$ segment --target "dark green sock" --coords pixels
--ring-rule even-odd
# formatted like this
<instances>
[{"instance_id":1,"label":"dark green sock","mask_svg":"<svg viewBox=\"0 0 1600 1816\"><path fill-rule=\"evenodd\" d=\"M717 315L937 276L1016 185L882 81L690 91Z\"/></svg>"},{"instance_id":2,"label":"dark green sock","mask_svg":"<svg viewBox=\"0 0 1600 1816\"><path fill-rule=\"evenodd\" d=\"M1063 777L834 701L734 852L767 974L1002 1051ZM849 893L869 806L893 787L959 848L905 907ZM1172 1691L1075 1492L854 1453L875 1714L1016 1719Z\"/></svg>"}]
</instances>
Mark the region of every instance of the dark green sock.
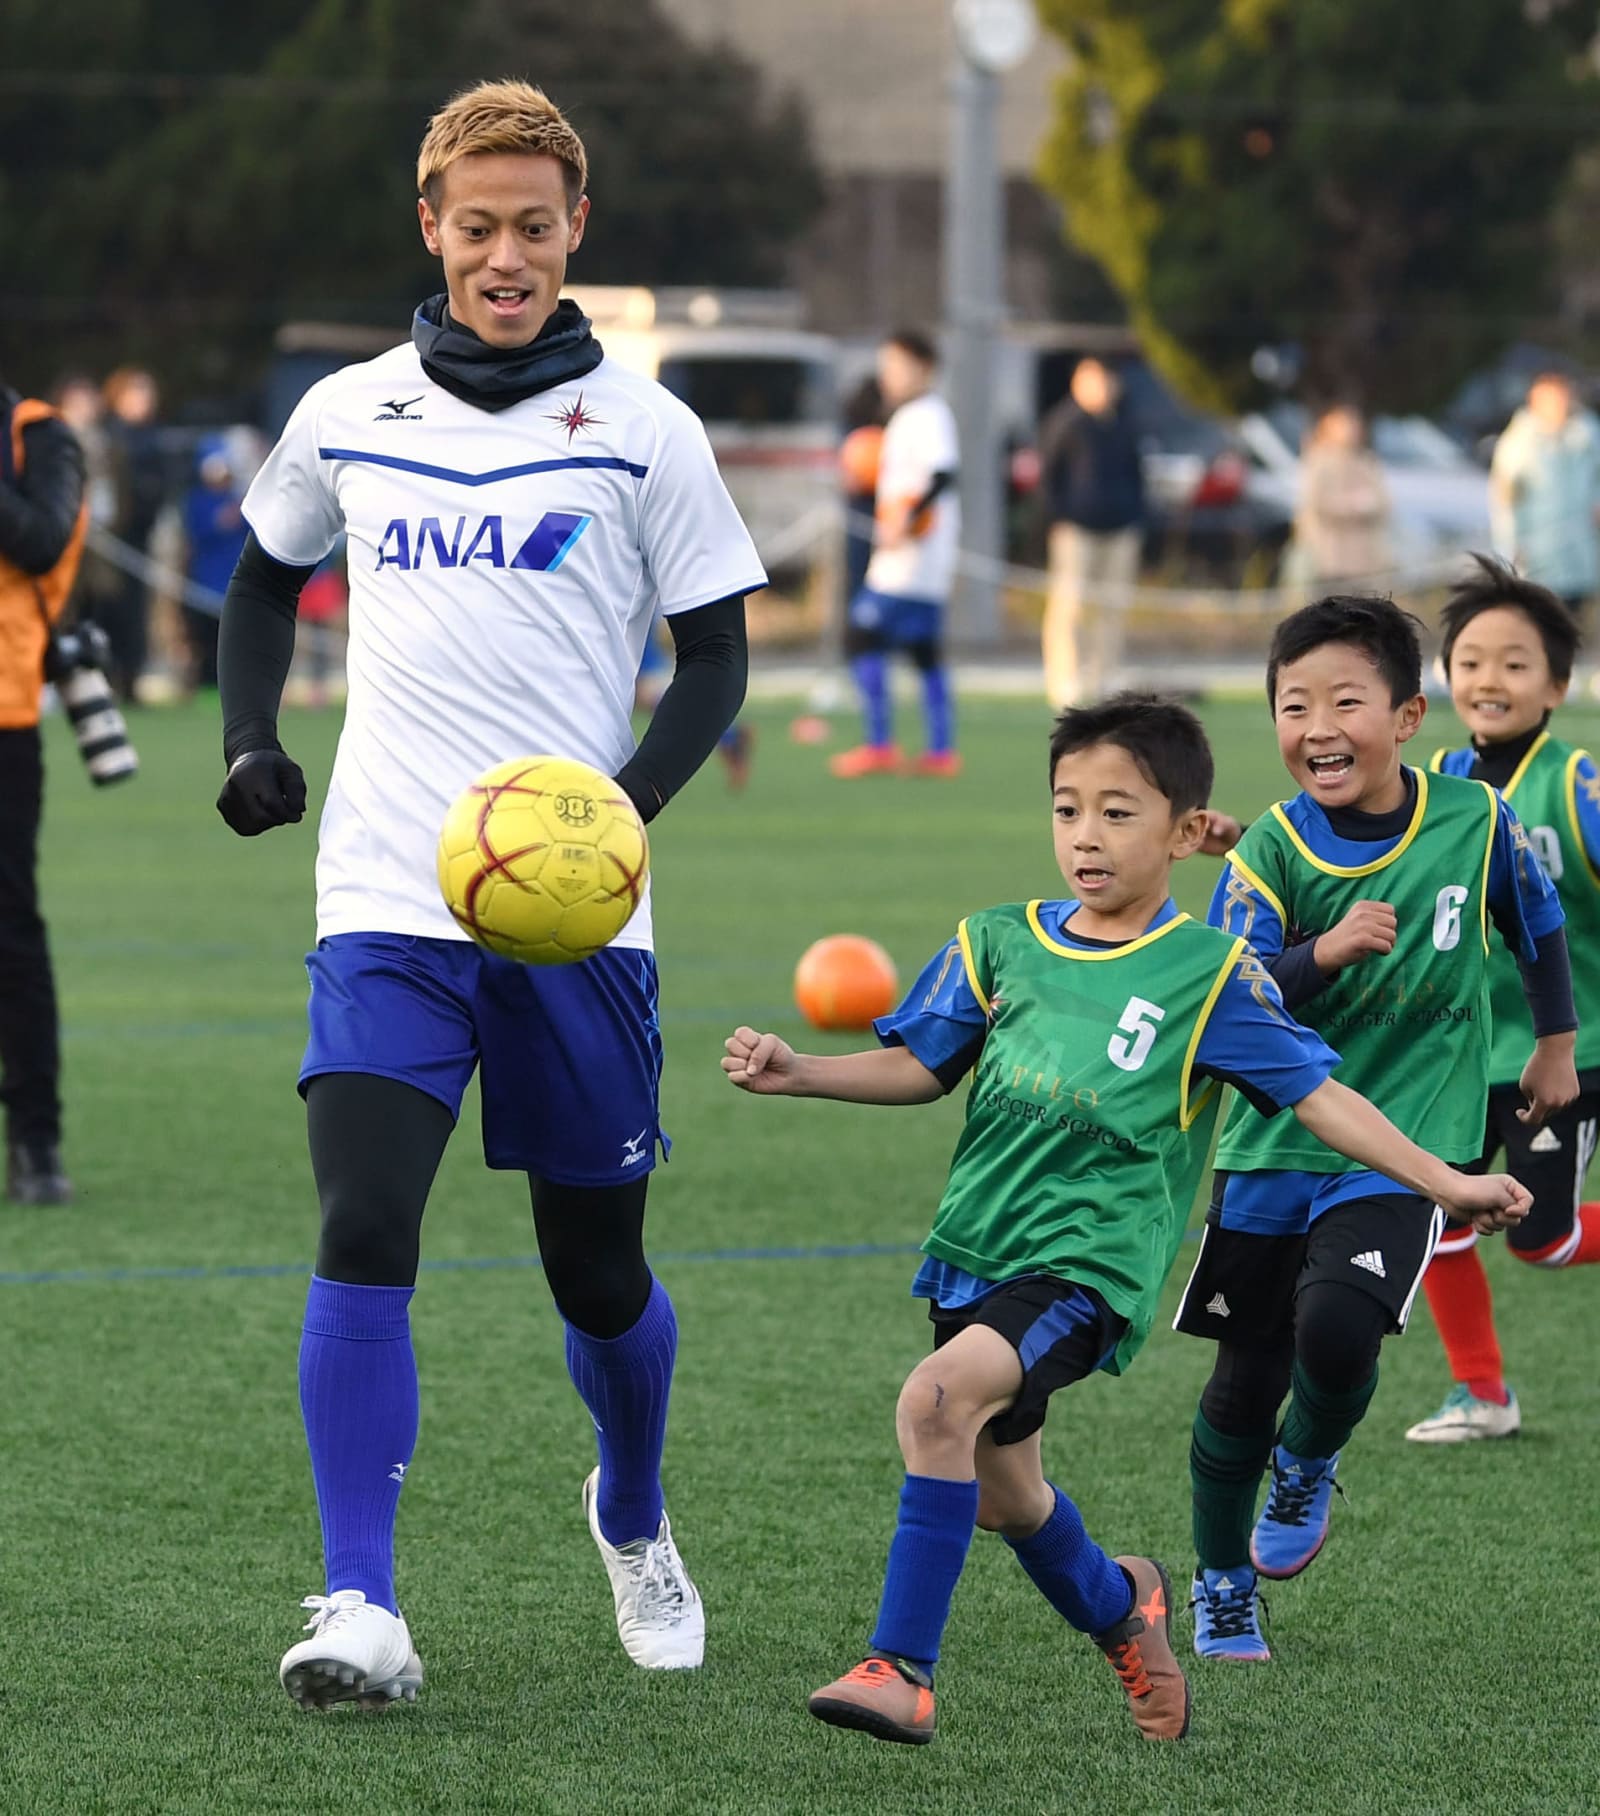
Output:
<instances>
[{"instance_id":1,"label":"dark green sock","mask_svg":"<svg viewBox=\"0 0 1600 1816\"><path fill-rule=\"evenodd\" d=\"M1259 1485L1271 1454L1273 1435L1270 1427L1254 1437L1227 1436L1217 1432L1198 1410L1193 1425L1190 1462L1191 1467L1193 1536L1197 1557L1202 1568L1237 1569L1249 1567L1249 1543Z\"/></svg>"},{"instance_id":2,"label":"dark green sock","mask_svg":"<svg viewBox=\"0 0 1600 1816\"><path fill-rule=\"evenodd\" d=\"M1311 1379L1296 1358L1292 1374L1292 1393L1282 1426L1280 1439L1283 1449L1295 1456L1312 1459L1329 1458L1344 1447L1369 1405L1378 1384L1378 1368L1362 1386L1346 1392L1331 1392Z\"/></svg>"}]
</instances>

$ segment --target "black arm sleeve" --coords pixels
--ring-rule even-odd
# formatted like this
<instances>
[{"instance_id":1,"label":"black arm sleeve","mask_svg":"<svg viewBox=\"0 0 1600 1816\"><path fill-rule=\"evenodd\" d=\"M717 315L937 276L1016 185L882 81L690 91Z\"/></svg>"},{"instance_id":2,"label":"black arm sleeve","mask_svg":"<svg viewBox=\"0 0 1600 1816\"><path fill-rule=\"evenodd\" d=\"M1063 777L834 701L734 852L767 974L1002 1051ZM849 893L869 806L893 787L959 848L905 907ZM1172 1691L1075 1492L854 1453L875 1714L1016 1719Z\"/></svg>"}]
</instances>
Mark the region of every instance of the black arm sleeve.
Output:
<instances>
[{"instance_id":1,"label":"black arm sleeve","mask_svg":"<svg viewBox=\"0 0 1600 1816\"><path fill-rule=\"evenodd\" d=\"M1291 1013L1322 992L1332 980L1321 972L1314 959L1315 940L1308 939L1288 947L1264 964L1277 985L1286 1007Z\"/></svg>"},{"instance_id":2,"label":"black arm sleeve","mask_svg":"<svg viewBox=\"0 0 1600 1816\"><path fill-rule=\"evenodd\" d=\"M957 476L954 470L943 470L934 474L928 487L912 508L912 516L916 515L927 509L938 497L955 483Z\"/></svg>"},{"instance_id":3,"label":"black arm sleeve","mask_svg":"<svg viewBox=\"0 0 1600 1816\"><path fill-rule=\"evenodd\" d=\"M667 617L676 653L676 669L633 756L616 777L647 823L698 770L737 715L744 698L749 668L743 594Z\"/></svg>"},{"instance_id":4,"label":"black arm sleeve","mask_svg":"<svg viewBox=\"0 0 1600 1816\"><path fill-rule=\"evenodd\" d=\"M71 539L82 504L85 485L85 464L81 447L72 431L59 420L48 419L29 424L22 432L24 457L21 474L12 483L0 482L0 554L30 576L45 575L57 564Z\"/></svg>"},{"instance_id":5,"label":"black arm sleeve","mask_svg":"<svg viewBox=\"0 0 1600 1816\"><path fill-rule=\"evenodd\" d=\"M1518 955L1517 961L1524 993L1529 1006L1535 1038L1572 1031L1579 1026L1572 986L1566 931L1562 925L1536 941L1537 958L1531 962Z\"/></svg>"},{"instance_id":6,"label":"black arm sleeve","mask_svg":"<svg viewBox=\"0 0 1600 1816\"><path fill-rule=\"evenodd\" d=\"M267 554L251 531L229 583L222 608L218 649L218 679L223 718L224 756L230 766L240 755L259 750L279 750L277 716L295 645L295 623L300 592L316 567L283 564Z\"/></svg>"}]
</instances>

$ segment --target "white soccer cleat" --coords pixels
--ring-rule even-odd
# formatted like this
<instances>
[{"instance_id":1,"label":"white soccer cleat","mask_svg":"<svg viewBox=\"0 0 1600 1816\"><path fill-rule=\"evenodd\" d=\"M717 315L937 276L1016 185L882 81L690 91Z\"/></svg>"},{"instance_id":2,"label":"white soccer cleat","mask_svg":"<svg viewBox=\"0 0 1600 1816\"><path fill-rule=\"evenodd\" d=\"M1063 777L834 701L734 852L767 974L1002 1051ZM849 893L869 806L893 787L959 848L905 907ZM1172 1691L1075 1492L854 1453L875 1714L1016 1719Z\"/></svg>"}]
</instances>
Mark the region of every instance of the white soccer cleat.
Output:
<instances>
[{"instance_id":1,"label":"white soccer cleat","mask_svg":"<svg viewBox=\"0 0 1600 1816\"><path fill-rule=\"evenodd\" d=\"M367 1601L361 1590L341 1590L331 1595L306 1597L301 1606L314 1612L306 1625L314 1636L295 1645L282 1658L279 1681L302 1708L326 1708L352 1700L367 1709L382 1710L399 1700L414 1701L423 1679L423 1670L403 1618Z\"/></svg>"},{"instance_id":2,"label":"white soccer cleat","mask_svg":"<svg viewBox=\"0 0 1600 1816\"><path fill-rule=\"evenodd\" d=\"M1457 1383L1434 1415L1413 1425L1405 1433L1406 1439L1418 1443L1441 1444L1511 1437L1520 1430L1520 1411L1515 1394L1508 1389L1508 1403L1503 1405L1474 1396L1465 1384Z\"/></svg>"},{"instance_id":3,"label":"white soccer cleat","mask_svg":"<svg viewBox=\"0 0 1600 1816\"><path fill-rule=\"evenodd\" d=\"M611 1580L619 1638L632 1661L646 1669L687 1669L704 1663L704 1605L678 1554L664 1510L658 1534L653 1540L641 1539L616 1547L606 1540L599 1525L597 1503L599 1468L589 1474L581 1491L586 1518Z\"/></svg>"}]
</instances>

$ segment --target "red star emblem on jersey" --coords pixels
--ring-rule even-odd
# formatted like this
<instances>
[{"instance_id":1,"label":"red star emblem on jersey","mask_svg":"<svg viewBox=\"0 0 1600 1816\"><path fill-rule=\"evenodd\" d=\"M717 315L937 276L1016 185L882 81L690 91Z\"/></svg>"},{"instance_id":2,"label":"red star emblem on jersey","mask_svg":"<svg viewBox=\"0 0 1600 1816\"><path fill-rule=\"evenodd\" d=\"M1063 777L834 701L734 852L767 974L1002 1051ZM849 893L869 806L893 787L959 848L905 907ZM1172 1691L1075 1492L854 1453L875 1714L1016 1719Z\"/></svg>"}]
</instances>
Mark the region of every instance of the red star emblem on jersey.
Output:
<instances>
[{"instance_id":1,"label":"red star emblem on jersey","mask_svg":"<svg viewBox=\"0 0 1600 1816\"><path fill-rule=\"evenodd\" d=\"M603 420L595 416L586 408L582 392L572 405L549 416L546 418L566 428L569 447L574 436L579 432L589 430L597 426L604 426Z\"/></svg>"}]
</instances>

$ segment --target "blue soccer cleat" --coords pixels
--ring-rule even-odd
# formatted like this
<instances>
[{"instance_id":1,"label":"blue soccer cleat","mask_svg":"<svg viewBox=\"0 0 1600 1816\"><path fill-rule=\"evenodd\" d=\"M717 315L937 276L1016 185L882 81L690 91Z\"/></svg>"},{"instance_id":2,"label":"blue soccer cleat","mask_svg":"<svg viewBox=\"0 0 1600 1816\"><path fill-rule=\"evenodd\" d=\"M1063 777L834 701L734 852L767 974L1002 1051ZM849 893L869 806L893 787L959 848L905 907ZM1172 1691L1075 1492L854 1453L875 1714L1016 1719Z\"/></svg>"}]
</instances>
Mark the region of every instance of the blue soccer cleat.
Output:
<instances>
[{"instance_id":1,"label":"blue soccer cleat","mask_svg":"<svg viewBox=\"0 0 1600 1816\"><path fill-rule=\"evenodd\" d=\"M1311 1563L1325 1542L1329 1532L1331 1501L1337 1486L1335 1477L1338 1455L1325 1459L1301 1458L1279 1446L1275 1447L1271 1458L1272 1478L1267 1500L1252 1532L1250 1551L1252 1561L1260 1575L1280 1581L1297 1575Z\"/></svg>"},{"instance_id":2,"label":"blue soccer cleat","mask_svg":"<svg viewBox=\"0 0 1600 1816\"><path fill-rule=\"evenodd\" d=\"M1261 1605L1255 1571L1246 1567L1232 1570L1203 1569L1192 1579L1192 1605L1195 1615L1194 1650L1198 1656L1246 1662L1265 1662L1272 1657L1260 1624Z\"/></svg>"}]
</instances>

